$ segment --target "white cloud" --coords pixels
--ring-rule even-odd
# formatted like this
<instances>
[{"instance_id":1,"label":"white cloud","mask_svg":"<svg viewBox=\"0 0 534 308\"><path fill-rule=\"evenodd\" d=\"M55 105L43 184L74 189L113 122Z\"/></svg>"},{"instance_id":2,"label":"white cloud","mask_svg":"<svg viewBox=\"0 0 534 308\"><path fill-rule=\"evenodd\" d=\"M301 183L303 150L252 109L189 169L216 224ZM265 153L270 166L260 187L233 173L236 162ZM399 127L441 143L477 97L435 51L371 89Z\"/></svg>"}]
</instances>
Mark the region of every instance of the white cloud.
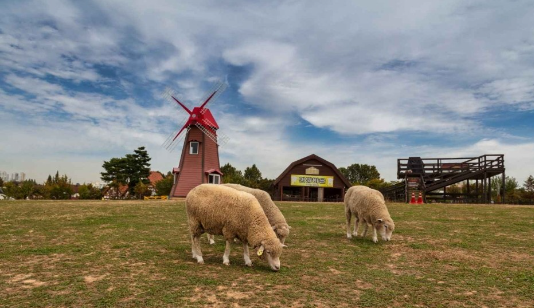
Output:
<instances>
[{"instance_id":1,"label":"white cloud","mask_svg":"<svg viewBox=\"0 0 534 308\"><path fill-rule=\"evenodd\" d=\"M172 1L97 1L87 2L55 1L5 4L0 15L0 102L1 128L16 132L9 139L9 150L1 149L15 161L18 154L26 152L42 157L56 149L61 160L68 161L68 153L100 152L100 161L111 155L122 155L140 145L146 145L153 153L155 167L168 170L178 164L178 155L161 150L160 145L183 115L180 108L155 97L165 84L177 89L179 98L189 106L196 106L204 93L201 86L216 77L229 76L231 82L238 80L239 98L231 97L211 107L222 130L232 139L221 151L221 162L230 161L242 169L255 162L266 176L275 177L293 160L315 153L341 166L357 162L377 165L387 179L394 179L397 158L412 155L424 156L479 155L491 150L505 149L512 159L509 172L525 173L514 161L529 162L528 157L518 156L514 150L530 150L531 139L514 141L522 144L512 144L496 138L495 149L476 141L491 137L496 129L502 136L507 133L507 127L489 128L483 118L505 105L510 110L533 110L534 85L534 41L531 34L534 7L530 2L470 1L414 1L357 3L350 1L328 4L294 1L286 3L268 3L244 2L234 6L215 1L189 3ZM324 144L312 138L296 139L289 133L293 124L303 118L317 129L329 130L343 141ZM406 147L402 135L416 132L431 135L440 146ZM452 135L475 141L466 150L454 144L448 145ZM246 75L232 76L234 67L246 67ZM28 117L27 121L3 120L22 114ZM138 96L140 89L154 95L153 100ZM232 114L224 110L223 106L230 106ZM78 85L70 88L64 81ZM119 92L112 88L122 84Z\"/></svg>"}]
</instances>

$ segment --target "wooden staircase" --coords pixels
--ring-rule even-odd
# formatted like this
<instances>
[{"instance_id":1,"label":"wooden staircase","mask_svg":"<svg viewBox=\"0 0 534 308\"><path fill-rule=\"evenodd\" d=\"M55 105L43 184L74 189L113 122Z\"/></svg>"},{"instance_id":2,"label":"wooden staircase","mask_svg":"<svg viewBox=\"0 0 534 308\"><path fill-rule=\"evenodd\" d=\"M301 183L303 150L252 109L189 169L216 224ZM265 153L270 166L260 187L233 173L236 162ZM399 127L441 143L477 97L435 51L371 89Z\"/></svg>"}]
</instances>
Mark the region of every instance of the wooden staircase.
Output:
<instances>
[{"instance_id":1,"label":"wooden staircase","mask_svg":"<svg viewBox=\"0 0 534 308\"><path fill-rule=\"evenodd\" d=\"M457 158L429 158L411 157L407 159L398 159L398 170L397 174L398 178L403 180L402 182L381 190L385 197L391 200L408 202L409 191L414 189L427 195L438 196L442 193L444 201L447 198L446 187L455 184L467 181L468 185L471 180L476 181L476 201L481 200L485 203L490 202L490 178L497 175L502 175L503 184L505 179L504 154L488 154L477 157ZM466 200L474 195L470 193L468 194L457 194L456 199ZM479 191L479 180L481 183L481 194ZM420 183L415 188L414 182ZM443 190L443 192L435 192L439 190ZM504 201L504 194L501 199Z\"/></svg>"}]
</instances>

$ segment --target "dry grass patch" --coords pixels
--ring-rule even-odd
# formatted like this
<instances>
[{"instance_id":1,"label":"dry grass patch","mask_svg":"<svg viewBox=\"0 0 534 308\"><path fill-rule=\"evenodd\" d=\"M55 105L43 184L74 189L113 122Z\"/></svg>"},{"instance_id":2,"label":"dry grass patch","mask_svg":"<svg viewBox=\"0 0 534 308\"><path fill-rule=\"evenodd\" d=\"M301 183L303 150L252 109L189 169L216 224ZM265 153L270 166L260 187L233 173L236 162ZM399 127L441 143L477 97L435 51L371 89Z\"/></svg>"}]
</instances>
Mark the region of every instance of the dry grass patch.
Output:
<instances>
[{"instance_id":1,"label":"dry grass patch","mask_svg":"<svg viewBox=\"0 0 534 308\"><path fill-rule=\"evenodd\" d=\"M397 225L391 242L372 243L370 237L346 239L344 207L342 203L278 203L292 229L282 259L282 270L275 274L265 262L252 255L253 268L244 266L241 244L233 244L230 267L222 265L224 242L219 238L214 246L208 245L204 236L202 244L206 264L200 266L191 258L189 238L183 201L70 201L66 202L30 201L0 202L0 290L0 307L236 307L377 307L530 307L534 299L534 243L534 208L493 205L426 205L388 204L390 212Z\"/></svg>"}]
</instances>

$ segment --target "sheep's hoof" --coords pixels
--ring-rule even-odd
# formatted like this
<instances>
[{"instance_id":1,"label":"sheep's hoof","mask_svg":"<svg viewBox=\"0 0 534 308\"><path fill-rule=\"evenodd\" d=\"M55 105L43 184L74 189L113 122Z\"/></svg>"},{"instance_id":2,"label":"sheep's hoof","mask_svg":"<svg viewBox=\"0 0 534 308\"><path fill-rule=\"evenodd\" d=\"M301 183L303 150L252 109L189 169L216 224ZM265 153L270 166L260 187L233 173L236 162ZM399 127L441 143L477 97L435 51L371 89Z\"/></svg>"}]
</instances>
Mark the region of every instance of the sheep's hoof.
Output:
<instances>
[{"instance_id":1,"label":"sheep's hoof","mask_svg":"<svg viewBox=\"0 0 534 308\"><path fill-rule=\"evenodd\" d=\"M377 238L373 238L373 242L376 243L378 242L378 239Z\"/></svg>"},{"instance_id":2,"label":"sheep's hoof","mask_svg":"<svg viewBox=\"0 0 534 308\"><path fill-rule=\"evenodd\" d=\"M223 261L223 264L227 266L231 265L230 264L230 262L228 261Z\"/></svg>"},{"instance_id":3,"label":"sheep's hoof","mask_svg":"<svg viewBox=\"0 0 534 308\"><path fill-rule=\"evenodd\" d=\"M357 232L353 232L352 235L356 237L358 236Z\"/></svg>"},{"instance_id":4,"label":"sheep's hoof","mask_svg":"<svg viewBox=\"0 0 534 308\"><path fill-rule=\"evenodd\" d=\"M352 238L352 235L349 233L347 233L347 238L350 239Z\"/></svg>"},{"instance_id":5,"label":"sheep's hoof","mask_svg":"<svg viewBox=\"0 0 534 308\"><path fill-rule=\"evenodd\" d=\"M211 239L209 241L210 246L211 245L215 244L215 241Z\"/></svg>"},{"instance_id":6,"label":"sheep's hoof","mask_svg":"<svg viewBox=\"0 0 534 308\"><path fill-rule=\"evenodd\" d=\"M245 263L246 266L251 267L252 267L252 262L248 262L250 263Z\"/></svg>"}]
</instances>

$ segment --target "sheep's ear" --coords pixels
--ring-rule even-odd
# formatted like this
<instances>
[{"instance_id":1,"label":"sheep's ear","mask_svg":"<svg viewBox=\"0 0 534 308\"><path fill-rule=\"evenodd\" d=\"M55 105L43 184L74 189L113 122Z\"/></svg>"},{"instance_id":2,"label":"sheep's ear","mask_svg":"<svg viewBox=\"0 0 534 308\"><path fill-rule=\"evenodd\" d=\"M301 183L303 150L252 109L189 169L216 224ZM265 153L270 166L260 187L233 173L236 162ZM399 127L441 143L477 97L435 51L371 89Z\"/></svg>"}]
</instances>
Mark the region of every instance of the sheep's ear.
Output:
<instances>
[{"instance_id":1,"label":"sheep's ear","mask_svg":"<svg viewBox=\"0 0 534 308\"><path fill-rule=\"evenodd\" d=\"M292 229L292 227L288 225L289 226L287 226L290 231Z\"/></svg>"},{"instance_id":2,"label":"sheep's ear","mask_svg":"<svg viewBox=\"0 0 534 308\"><path fill-rule=\"evenodd\" d=\"M259 256L263 256L262 255L264 251L264 247L265 246L261 245L257 252L258 257Z\"/></svg>"},{"instance_id":3,"label":"sheep's ear","mask_svg":"<svg viewBox=\"0 0 534 308\"><path fill-rule=\"evenodd\" d=\"M378 219L377 222L382 223L383 221L383 219Z\"/></svg>"},{"instance_id":4,"label":"sheep's ear","mask_svg":"<svg viewBox=\"0 0 534 308\"><path fill-rule=\"evenodd\" d=\"M284 244L282 244L282 248L287 248L288 246Z\"/></svg>"},{"instance_id":5,"label":"sheep's ear","mask_svg":"<svg viewBox=\"0 0 534 308\"><path fill-rule=\"evenodd\" d=\"M273 231L276 231L276 226L272 226Z\"/></svg>"}]
</instances>

